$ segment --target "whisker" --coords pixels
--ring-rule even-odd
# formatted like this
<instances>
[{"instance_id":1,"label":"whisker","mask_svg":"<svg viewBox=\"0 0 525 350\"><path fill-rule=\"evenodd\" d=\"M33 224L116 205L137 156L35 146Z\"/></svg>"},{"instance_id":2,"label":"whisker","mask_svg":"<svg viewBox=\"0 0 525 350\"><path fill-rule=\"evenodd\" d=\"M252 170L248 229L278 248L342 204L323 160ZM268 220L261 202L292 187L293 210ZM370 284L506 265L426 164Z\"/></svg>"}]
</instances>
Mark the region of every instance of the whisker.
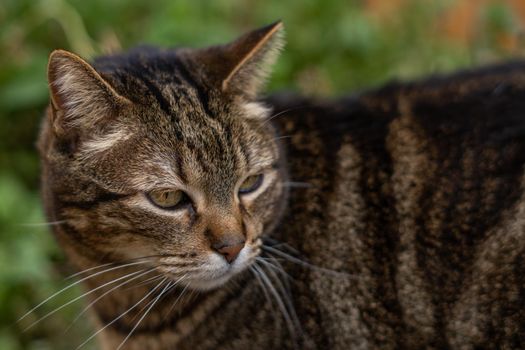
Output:
<instances>
[{"instance_id":1,"label":"whisker","mask_svg":"<svg viewBox=\"0 0 525 350\"><path fill-rule=\"evenodd\" d=\"M86 273L95 270L100 269L104 267L113 266L116 264L112 263L107 263L105 264L104 264L89 268L75 273L68 276L63 279L65 280L69 280Z\"/></svg>"},{"instance_id":2,"label":"whisker","mask_svg":"<svg viewBox=\"0 0 525 350\"><path fill-rule=\"evenodd\" d=\"M291 138L296 135L294 134L290 134L292 135L285 135L276 137L271 140L274 141L275 141L283 139Z\"/></svg>"},{"instance_id":3,"label":"whisker","mask_svg":"<svg viewBox=\"0 0 525 350\"><path fill-rule=\"evenodd\" d=\"M193 300L194 297L200 293L196 290L192 289L188 294L187 299L189 300Z\"/></svg>"},{"instance_id":4,"label":"whisker","mask_svg":"<svg viewBox=\"0 0 525 350\"><path fill-rule=\"evenodd\" d=\"M105 296L119 288L155 270L155 268L151 268L143 272L138 275L123 282L112 288L108 291L105 292L90 303L80 312L64 332L65 333L70 329L85 312L97 302ZM140 272L142 271L137 271Z\"/></svg>"},{"instance_id":5,"label":"whisker","mask_svg":"<svg viewBox=\"0 0 525 350\"><path fill-rule=\"evenodd\" d=\"M290 316L292 320L295 325L295 329L299 330L299 333L302 334L302 329L299 320L295 311L295 308L290 296L290 290L289 285L284 286L281 280L277 274L272 270L268 270L268 273L272 276L276 283L277 287L281 292L281 298L286 305L289 311ZM263 272L264 270L263 266L259 267Z\"/></svg>"},{"instance_id":6,"label":"whisker","mask_svg":"<svg viewBox=\"0 0 525 350\"><path fill-rule=\"evenodd\" d=\"M44 222L38 223L22 223L18 224L21 226L28 227L32 227L51 226L60 225L65 223L68 221L66 220L61 220L59 221Z\"/></svg>"},{"instance_id":7,"label":"whisker","mask_svg":"<svg viewBox=\"0 0 525 350\"><path fill-rule=\"evenodd\" d=\"M139 312L135 315L131 321L132 323L150 304L154 301L152 300L147 303L147 304L143 306ZM165 291L165 295L173 288L175 287L178 281L178 280L174 282L173 281L169 281L167 284L171 286Z\"/></svg>"},{"instance_id":8,"label":"whisker","mask_svg":"<svg viewBox=\"0 0 525 350\"><path fill-rule=\"evenodd\" d=\"M254 275L263 292L263 294L270 305L273 307L274 303L270 296L266 286L263 282L257 270L255 270L253 266L250 266L250 270ZM274 318L276 318L278 317L273 314Z\"/></svg>"},{"instance_id":9,"label":"whisker","mask_svg":"<svg viewBox=\"0 0 525 350\"><path fill-rule=\"evenodd\" d=\"M278 259L273 256L268 255L270 256L268 258L275 263L275 266L279 266L278 267L288 278L284 281L287 286L288 290L289 288L290 290L289 281L293 281L293 278L287 273L282 265Z\"/></svg>"},{"instance_id":10,"label":"whisker","mask_svg":"<svg viewBox=\"0 0 525 350\"><path fill-rule=\"evenodd\" d=\"M37 305L27 312L16 321L19 322L44 304L58 295L84 281L99 275L115 270L130 266L142 264L145 262L136 262L124 265L113 267L93 274L83 278L75 282L56 292Z\"/></svg>"},{"instance_id":11,"label":"whisker","mask_svg":"<svg viewBox=\"0 0 525 350\"><path fill-rule=\"evenodd\" d=\"M187 283L179 295L172 304L165 317L164 320L168 317L169 313L170 315L175 306L182 297L186 291L189 285ZM187 274L183 276L176 281L173 287L174 287L185 278L187 277Z\"/></svg>"},{"instance_id":12,"label":"whisker","mask_svg":"<svg viewBox=\"0 0 525 350\"><path fill-rule=\"evenodd\" d=\"M279 265L275 265L265 260L257 260L261 263L262 263L261 267L266 266L271 273L279 282L279 283L284 284L284 289L288 295L291 289L289 281L294 279L283 269L283 268L281 264L277 262L278 264ZM279 274L285 278L281 279L279 278Z\"/></svg>"},{"instance_id":13,"label":"whisker","mask_svg":"<svg viewBox=\"0 0 525 350\"><path fill-rule=\"evenodd\" d=\"M23 330L24 332L31 328L35 325L64 308L78 300L98 290L116 282L120 280L125 279L144 271L143 269L120 277L116 279L112 280L85 293L73 299L57 308L35 321Z\"/></svg>"},{"instance_id":14,"label":"whisker","mask_svg":"<svg viewBox=\"0 0 525 350\"><path fill-rule=\"evenodd\" d=\"M166 292L167 293L172 289L176 287L178 283L182 280L184 276L178 279L174 282L170 282L171 286ZM146 308L150 305L151 301L145 305L137 314L133 319L132 321ZM164 277L161 274L160 278ZM164 320L166 319L165 317ZM177 299L178 301L178 298ZM171 309L170 310L171 312ZM169 312L168 313L169 315Z\"/></svg>"},{"instance_id":15,"label":"whisker","mask_svg":"<svg viewBox=\"0 0 525 350\"><path fill-rule=\"evenodd\" d=\"M125 338L120 344L117 348L117 350L120 350L124 344L131 336L135 330L140 324L142 321L156 304L168 289L171 288L173 282L169 282L155 299L154 299L149 307L131 330Z\"/></svg>"},{"instance_id":16,"label":"whisker","mask_svg":"<svg viewBox=\"0 0 525 350\"><path fill-rule=\"evenodd\" d=\"M267 259L269 260L274 257L265 257L259 256L254 259L258 262L260 262L265 265L272 269L281 274L287 279L292 279L292 277L281 267L283 266L278 266L267 261ZM277 261L275 258L273 259L276 261Z\"/></svg>"},{"instance_id":17,"label":"whisker","mask_svg":"<svg viewBox=\"0 0 525 350\"><path fill-rule=\"evenodd\" d=\"M288 182L283 182L283 186L291 188L309 188L313 187L312 185L306 182L302 182L286 181Z\"/></svg>"},{"instance_id":18,"label":"whisker","mask_svg":"<svg viewBox=\"0 0 525 350\"><path fill-rule=\"evenodd\" d=\"M135 304L129 308L127 310L107 324L98 330L82 343L76 348L76 350L80 349L82 347L101 332L105 330L105 329L113 324L130 312L130 311L134 309L141 303L158 289L167 279L167 277L166 277L150 291L141 299Z\"/></svg>"},{"instance_id":19,"label":"whisker","mask_svg":"<svg viewBox=\"0 0 525 350\"><path fill-rule=\"evenodd\" d=\"M94 270L113 265L126 266L128 265L123 265L123 264L131 262L136 262L141 260L145 260L145 262L148 262L152 260L146 260L149 259L159 257L164 257L167 255L157 254L159 255L154 255L144 256L136 258L107 263L100 265L95 266L78 272L71 275L65 278L67 280L88 272Z\"/></svg>"},{"instance_id":20,"label":"whisker","mask_svg":"<svg viewBox=\"0 0 525 350\"><path fill-rule=\"evenodd\" d=\"M251 266L250 265L250 270L254 275L259 285L260 286L264 296L272 310L272 314L273 317L276 323L278 322L278 314L276 314L273 310L275 310L275 303L271 296L267 286L266 285L266 284L261 277L259 272L258 269L255 269L255 265ZM287 322L287 326L289 329L289 325ZM284 317L284 318L286 322L286 318ZM279 308L279 305L276 306Z\"/></svg>"},{"instance_id":21,"label":"whisker","mask_svg":"<svg viewBox=\"0 0 525 350\"><path fill-rule=\"evenodd\" d=\"M285 248L294 254L299 256L302 254L297 249L293 247L289 244L284 242L278 241L277 239L270 237L263 237L264 240L272 243L271 247L275 247L273 248L279 247L283 247Z\"/></svg>"},{"instance_id":22,"label":"whisker","mask_svg":"<svg viewBox=\"0 0 525 350\"><path fill-rule=\"evenodd\" d=\"M357 276L344 272L337 271L317 266L288 254L269 246L263 245L262 249L267 251L267 252L275 254L293 263L312 269L312 270L322 272L336 276L343 276L354 279L357 279Z\"/></svg>"},{"instance_id":23,"label":"whisker","mask_svg":"<svg viewBox=\"0 0 525 350\"><path fill-rule=\"evenodd\" d=\"M192 271L196 271L201 270L202 267L200 265L196 265L192 263L183 264L179 265L162 263L158 263L158 267L162 267L166 268L171 269L183 270L183 272Z\"/></svg>"},{"instance_id":24,"label":"whisker","mask_svg":"<svg viewBox=\"0 0 525 350\"><path fill-rule=\"evenodd\" d=\"M261 127L265 125L271 121L284 114L288 112L304 108L309 107L305 105L302 106L292 107L279 112L271 116L267 119L261 124Z\"/></svg>"},{"instance_id":25,"label":"whisker","mask_svg":"<svg viewBox=\"0 0 525 350\"><path fill-rule=\"evenodd\" d=\"M267 124L278 117L283 115L288 112L299 109L309 107L308 105L304 105L300 106L292 107L276 113L272 115L265 120L263 120L261 124L260 124L256 127L255 132L261 131ZM279 137L269 140L269 142L275 141L279 139Z\"/></svg>"},{"instance_id":26,"label":"whisker","mask_svg":"<svg viewBox=\"0 0 525 350\"><path fill-rule=\"evenodd\" d=\"M155 282L165 277L165 276L161 274L149 278L143 281L142 281L135 285L124 289L124 291L126 291L137 288L144 285L154 282ZM152 270L155 269L154 267Z\"/></svg>"},{"instance_id":27,"label":"whisker","mask_svg":"<svg viewBox=\"0 0 525 350\"><path fill-rule=\"evenodd\" d=\"M255 264L254 263L253 267L259 274L262 280L266 285L273 296L284 318L291 335L294 339L298 338L295 330L294 323L289 313L278 292L273 285L268 277L262 269L262 268Z\"/></svg>"},{"instance_id":28,"label":"whisker","mask_svg":"<svg viewBox=\"0 0 525 350\"><path fill-rule=\"evenodd\" d=\"M133 317L130 322L134 322L145 309L152 303L154 299L152 299L143 306ZM161 276L157 276L156 280L158 280L162 278L164 278L163 281L165 281L167 277L163 275L159 275ZM170 280L168 283L168 285L172 283Z\"/></svg>"}]
</instances>

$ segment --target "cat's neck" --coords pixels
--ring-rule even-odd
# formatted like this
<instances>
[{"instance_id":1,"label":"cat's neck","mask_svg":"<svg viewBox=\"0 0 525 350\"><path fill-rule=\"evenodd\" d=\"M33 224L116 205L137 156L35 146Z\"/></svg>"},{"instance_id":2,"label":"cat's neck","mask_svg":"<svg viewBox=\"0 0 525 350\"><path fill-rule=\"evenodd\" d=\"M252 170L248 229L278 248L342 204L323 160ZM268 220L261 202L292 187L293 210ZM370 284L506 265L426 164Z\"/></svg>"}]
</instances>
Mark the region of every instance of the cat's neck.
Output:
<instances>
[{"instance_id":1,"label":"cat's neck","mask_svg":"<svg viewBox=\"0 0 525 350\"><path fill-rule=\"evenodd\" d=\"M118 347L125 339L129 348L135 342L153 341L152 334L162 334L170 339L169 344L177 344L199 327L208 316L227 302L228 296L236 286L204 292L197 292L182 285L175 285L173 281L155 273L145 273L135 267L127 267L90 278L82 282L86 288L86 292L90 293L86 299L86 303L96 320L97 326L94 331L99 336L106 339L111 339L112 346Z\"/></svg>"}]
</instances>

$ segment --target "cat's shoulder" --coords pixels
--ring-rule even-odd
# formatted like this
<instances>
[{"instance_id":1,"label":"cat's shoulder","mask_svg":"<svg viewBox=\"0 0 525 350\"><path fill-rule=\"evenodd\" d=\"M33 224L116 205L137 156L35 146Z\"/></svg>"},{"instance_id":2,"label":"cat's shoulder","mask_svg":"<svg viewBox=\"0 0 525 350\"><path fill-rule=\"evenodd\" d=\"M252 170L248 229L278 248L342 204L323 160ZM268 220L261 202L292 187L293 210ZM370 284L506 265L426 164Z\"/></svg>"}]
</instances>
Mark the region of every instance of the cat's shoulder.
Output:
<instances>
[{"instance_id":1,"label":"cat's shoulder","mask_svg":"<svg viewBox=\"0 0 525 350\"><path fill-rule=\"evenodd\" d=\"M525 60L518 60L509 62L489 65L442 74L435 74L425 78L408 82L392 81L378 88L374 88L360 93L360 97L366 100L377 99L381 100L405 98L416 101L421 100L438 103L465 98L472 96L483 96L494 98L504 95L505 91L510 88L517 89L525 88Z\"/></svg>"},{"instance_id":2,"label":"cat's shoulder","mask_svg":"<svg viewBox=\"0 0 525 350\"><path fill-rule=\"evenodd\" d=\"M432 105L442 105L453 102L465 103L473 98L489 98L491 102L508 98L508 92L512 90L516 92L525 91L525 60L517 60L510 62L489 65L442 74L436 74L420 79L409 81L393 80L376 87L369 88L361 91L352 92L335 99L310 98L289 92L275 94L268 97L267 101L279 112L288 109L294 110L303 108L307 106L311 109L321 108L336 111L343 109L350 110L377 109L387 111L393 108L398 109L401 102L416 103L422 102Z\"/></svg>"}]
</instances>

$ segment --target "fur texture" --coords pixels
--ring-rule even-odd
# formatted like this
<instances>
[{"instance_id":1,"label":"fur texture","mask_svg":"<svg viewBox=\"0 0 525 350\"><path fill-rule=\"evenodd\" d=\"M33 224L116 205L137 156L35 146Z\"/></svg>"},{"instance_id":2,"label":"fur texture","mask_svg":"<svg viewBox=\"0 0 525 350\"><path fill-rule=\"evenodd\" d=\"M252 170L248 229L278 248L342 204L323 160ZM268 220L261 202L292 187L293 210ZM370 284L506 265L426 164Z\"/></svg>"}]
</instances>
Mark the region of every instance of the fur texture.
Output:
<instances>
[{"instance_id":1,"label":"fur texture","mask_svg":"<svg viewBox=\"0 0 525 350\"><path fill-rule=\"evenodd\" d=\"M51 56L49 72L52 99L39 141L43 170L43 197L49 221L65 222L53 231L73 264L80 270L96 267L85 279L102 348L151 349L422 349L522 348L525 337L524 304L525 208L523 167L525 162L525 63L509 64L408 84L393 83L380 89L337 100L316 101L283 94L261 101L255 99L268 65L281 45L280 23L249 33L231 44L205 49L136 49L125 54L97 59L92 66L72 54L58 51ZM147 193L158 188L182 189L191 200L181 209L166 211L147 200ZM213 249L216 242L227 244L241 238L246 243L232 265ZM261 186L247 195L238 193L240 183L252 174L265 174Z\"/></svg>"}]
</instances>

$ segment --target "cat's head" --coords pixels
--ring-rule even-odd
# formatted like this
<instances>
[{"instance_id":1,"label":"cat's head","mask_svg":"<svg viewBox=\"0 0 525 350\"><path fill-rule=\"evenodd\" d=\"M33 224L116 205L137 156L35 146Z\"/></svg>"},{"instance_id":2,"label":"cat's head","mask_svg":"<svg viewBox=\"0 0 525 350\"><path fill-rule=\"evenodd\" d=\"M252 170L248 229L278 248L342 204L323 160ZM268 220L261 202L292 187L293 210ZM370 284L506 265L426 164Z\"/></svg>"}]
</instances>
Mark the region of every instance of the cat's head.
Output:
<instances>
[{"instance_id":1,"label":"cat's head","mask_svg":"<svg viewBox=\"0 0 525 350\"><path fill-rule=\"evenodd\" d=\"M77 56L63 50L51 53L48 69L51 104L43 130L40 146L44 167L44 181L49 215L65 224L56 230L67 250L93 258L99 257L116 262L143 257L160 271L196 289L207 289L219 286L250 265L260 252L261 236L274 226L283 209L286 193L282 154L275 139L275 132L268 121L270 111L255 99L282 43L282 26L279 22L244 35L230 44L202 49L184 49L162 50L150 48L137 49L126 54L99 58L92 66Z\"/></svg>"}]
</instances>

